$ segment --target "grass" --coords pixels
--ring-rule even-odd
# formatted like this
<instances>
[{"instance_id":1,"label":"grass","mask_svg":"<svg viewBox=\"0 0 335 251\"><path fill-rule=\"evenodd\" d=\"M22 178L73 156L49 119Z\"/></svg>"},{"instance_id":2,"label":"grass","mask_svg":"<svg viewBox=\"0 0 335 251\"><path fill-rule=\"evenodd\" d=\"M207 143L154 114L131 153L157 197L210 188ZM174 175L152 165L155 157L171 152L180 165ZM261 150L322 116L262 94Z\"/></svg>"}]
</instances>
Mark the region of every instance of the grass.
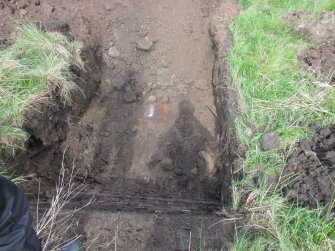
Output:
<instances>
[{"instance_id":1,"label":"grass","mask_svg":"<svg viewBox=\"0 0 335 251\"><path fill-rule=\"evenodd\" d=\"M312 125L322 126L331 124L335 122L335 91L333 86L320 84L321 79L316 79L312 74L301 71L297 57L298 53L301 48L313 46L306 38L298 36L293 30L293 26L282 18L285 13L296 10L312 13L312 18L319 17L324 11L335 11L335 2L331 0L303 0L299 1L281 0L241 0L240 5L244 9L231 28L234 39L234 45L229 56L233 83L240 94L240 116L236 119L235 123L239 139L248 148L242 168L246 178L236 182L234 206L238 207L242 191L253 191L256 198L251 205L245 206L248 211L249 219L236 244L235 250L333 250L334 246L330 239L335 237L334 225L319 217L320 212L291 206L278 190L274 192L254 187L250 179L256 171L261 170L268 174L279 177L283 169L288 155L292 146L301 139L310 137L308 127ZM281 143L279 149L268 151L262 151L259 142L260 137L266 132L274 132L279 136ZM268 220L262 222L263 217Z\"/></svg>"},{"instance_id":2,"label":"grass","mask_svg":"<svg viewBox=\"0 0 335 251\"><path fill-rule=\"evenodd\" d=\"M17 28L17 35L13 38L12 45L6 49L0 52L0 151L22 147L28 136L22 127L24 123L24 115L27 109L36 109L38 103L49 101L51 96L55 95L59 95L64 104L71 104L71 92L78 87L73 81L75 77L70 68L72 65L83 69L84 65L80 55L82 46L79 42L71 41L60 33L49 32L45 33L41 31L31 23L20 23Z\"/></svg>"}]
</instances>

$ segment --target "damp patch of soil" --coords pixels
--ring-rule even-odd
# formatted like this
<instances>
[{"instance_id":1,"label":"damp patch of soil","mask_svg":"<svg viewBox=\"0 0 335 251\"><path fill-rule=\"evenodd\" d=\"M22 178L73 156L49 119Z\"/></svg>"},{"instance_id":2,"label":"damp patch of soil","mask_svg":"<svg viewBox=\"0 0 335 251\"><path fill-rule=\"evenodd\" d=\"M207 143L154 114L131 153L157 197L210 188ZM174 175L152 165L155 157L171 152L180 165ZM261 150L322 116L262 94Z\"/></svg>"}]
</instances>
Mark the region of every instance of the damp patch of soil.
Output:
<instances>
[{"instance_id":1,"label":"damp patch of soil","mask_svg":"<svg viewBox=\"0 0 335 251\"><path fill-rule=\"evenodd\" d=\"M315 136L314 139L302 141L295 146L292 153L288 159L285 171L285 183L288 182L287 186L285 190L286 195L290 200L312 208L316 207L318 205L326 205L332 198L334 192L335 178L335 124L315 132Z\"/></svg>"}]
</instances>

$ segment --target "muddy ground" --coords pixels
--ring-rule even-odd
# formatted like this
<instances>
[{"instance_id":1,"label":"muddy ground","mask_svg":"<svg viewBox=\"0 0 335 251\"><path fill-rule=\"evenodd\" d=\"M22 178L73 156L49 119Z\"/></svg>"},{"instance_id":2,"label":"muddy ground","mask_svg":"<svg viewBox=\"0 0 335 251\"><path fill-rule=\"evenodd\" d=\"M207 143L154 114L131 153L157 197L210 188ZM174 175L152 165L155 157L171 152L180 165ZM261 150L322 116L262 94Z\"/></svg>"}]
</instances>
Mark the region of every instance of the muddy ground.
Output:
<instances>
[{"instance_id":1,"label":"muddy ground","mask_svg":"<svg viewBox=\"0 0 335 251\"><path fill-rule=\"evenodd\" d=\"M132 1L107 0L93 1L13 1L0 1L1 32L5 36L13 32L13 17L20 19L28 18L34 21L44 29L61 31L85 44L84 58L87 62L87 72L78 72L78 83L84 94L78 93L74 95L74 105L66 108L58 102L52 107L42 105L38 107L39 113L28 111L25 129L33 135L27 144L28 150L19 155L20 162L15 168L22 173L34 177L26 188L34 198L37 191L35 178L42 180L42 198L48 203L64 154L68 168L75 162L78 171L77 182L88 181L88 189L72 204L76 207L93 196L97 199L81 214L79 232L84 234L87 240L96 238L90 249L113 250L169 250L198 249L202 246L209 248L228 247L234 235L233 224L218 223L223 217L216 214L222 207L222 202L230 203L230 185L236 145L233 127L234 110L236 105L230 91L229 73L225 57L232 42L225 23L237 15L238 9L234 1L203 0L171 1L156 0ZM7 46L9 40L1 39L2 47Z\"/></svg>"}]
</instances>

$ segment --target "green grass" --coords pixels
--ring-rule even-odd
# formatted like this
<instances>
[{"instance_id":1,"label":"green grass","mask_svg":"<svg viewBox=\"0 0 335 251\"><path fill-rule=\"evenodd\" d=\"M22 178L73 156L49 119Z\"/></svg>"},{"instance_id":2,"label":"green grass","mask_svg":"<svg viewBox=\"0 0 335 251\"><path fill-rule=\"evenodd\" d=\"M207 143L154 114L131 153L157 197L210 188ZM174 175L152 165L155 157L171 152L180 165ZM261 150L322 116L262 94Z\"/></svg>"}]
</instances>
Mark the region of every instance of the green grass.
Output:
<instances>
[{"instance_id":1,"label":"green grass","mask_svg":"<svg viewBox=\"0 0 335 251\"><path fill-rule=\"evenodd\" d=\"M59 95L65 104L71 104L71 91L77 88L76 84L73 82L74 76L70 68L71 65L81 68L85 67L80 55L82 45L75 41L71 41L64 36L58 33L45 33L41 31L35 26L29 23L23 23L18 25L17 30L17 34L13 39L13 44L8 48L0 52L0 151L22 147L28 135L22 128L24 121L24 114L27 109L36 109L37 105L42 102L50 102L51 95Z\"/></svg>"},{"instance_id":2,"label":"green grass","mask_svg":"<svg viewBox=\"0 0 335 251\"><path fill-rule=\"evenodd\" d=\"M238 206L241 191L251 191L255 189L250 181L250 177L258 170L262 170L266 173L279 177L284 167L286 159L292 146L301 139L310 137L307 126L314 125L321 126L335 123L335 96L334 87L327 88L322 85L318 84L320 80L314 78L312 74L302 71L297 58L298 53L301 48L313 46L308 40L295 34L293 26L282 18L285 13L296 10L304 11L312 14L312 18L319 17L324 11L335 11L335 2L331 0L304 0L300 1L280 0L241 0L240 5L244 10L239 16L231 28L234 39L234 45L229 56L233 83L239 92L240 115L235 122L238 136L241 142L248 148L242 168L246 176L242 181L236 181L234 206ZM329 226L324 219L320 219L315 211L299 208L290 208L288 202L277 193L257 191L264 196L260 205L259 197L254 207L263 206L270 207L275 221L271 226L265 224L266 231L256 231L252 228L243 230L234 250L321 250L326 246L331 251L327 243L329 236L334 237L334 232L329 230ZM259 142L260 137L266 132L275 132L281 140L280 148L272 151L262 151ZM276 210L270 203L274 203L273 198L282 202L276 204Z\"/></svg>"}]
</instances>

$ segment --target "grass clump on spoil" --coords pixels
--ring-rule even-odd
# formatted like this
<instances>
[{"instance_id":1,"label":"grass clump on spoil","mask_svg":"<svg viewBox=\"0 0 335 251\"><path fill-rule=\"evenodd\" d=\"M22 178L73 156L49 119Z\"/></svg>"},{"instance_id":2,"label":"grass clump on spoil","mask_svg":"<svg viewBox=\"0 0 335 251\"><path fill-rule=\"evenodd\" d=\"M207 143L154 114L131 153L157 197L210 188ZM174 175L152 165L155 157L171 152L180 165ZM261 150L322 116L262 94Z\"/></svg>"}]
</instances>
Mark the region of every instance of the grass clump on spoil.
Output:
<instances>
[{"instance_id":1,"label":"grass clump on spoil","mask_svg":"<svg viewBox=\"0 0 335 251\"><path fill-rule=\"evenodd\" d=\"M43 32L34 25L29 23L23 23L18 25L17 30L17 35L13 38L12 45L4 50L0 51L0 151L4 149L22 147L23 143L27 137L27 133L22 128L24 120L24 114L27 108L33 108L36 104L48 99L53 93L60 96L62 101L66 104L71 104L70 92L78 87L73 83L74 75L70 68L71 64L72 65L83 69L84 65L80 55L82 47L81 43L75 41L71 41L62 34L54 32Z\"/></svg>"},{"instance_id":2,"label":"grass clump on spoil","mask_svg":"<svg viewBox=\"0 0 335 251\"><path fill-rule=\"evenodd\" d=\"M312 14L312 18L316 18L326 11L335 11L335 5L333 0L304 0L300 1L280 0L241 0L240 5L244 9L231 28L234 39L234 45L230 53L229 58L233 83L238 91L241 111L235 122L238 136L247 149L246 155L242 166L244 178L234 183L234 206L238 205L241 194L251 192L245 206L248 213L248 219L233 250L334 250L335 225L326 218L319 218L321 209L311 210L297 206L292 206L280 193L280 185L270 191L266 186L256 187L250 179L257 171L261 170L270 175L281 176L286 160L292 146L298 141L309 136L308 127L312 125L322 126L330 124L335 122L334 87L329 85L323 85L310 74L302 72L299 68L297 57L299 49L308 46L314 46L306 39L296 34L293 29L293 25L282 18L285 13L293 11L302 11ZM264 152L260 145L260 138L266 132L275 132L280 138L280 148Z\"/></svg>"}]
</instances>

